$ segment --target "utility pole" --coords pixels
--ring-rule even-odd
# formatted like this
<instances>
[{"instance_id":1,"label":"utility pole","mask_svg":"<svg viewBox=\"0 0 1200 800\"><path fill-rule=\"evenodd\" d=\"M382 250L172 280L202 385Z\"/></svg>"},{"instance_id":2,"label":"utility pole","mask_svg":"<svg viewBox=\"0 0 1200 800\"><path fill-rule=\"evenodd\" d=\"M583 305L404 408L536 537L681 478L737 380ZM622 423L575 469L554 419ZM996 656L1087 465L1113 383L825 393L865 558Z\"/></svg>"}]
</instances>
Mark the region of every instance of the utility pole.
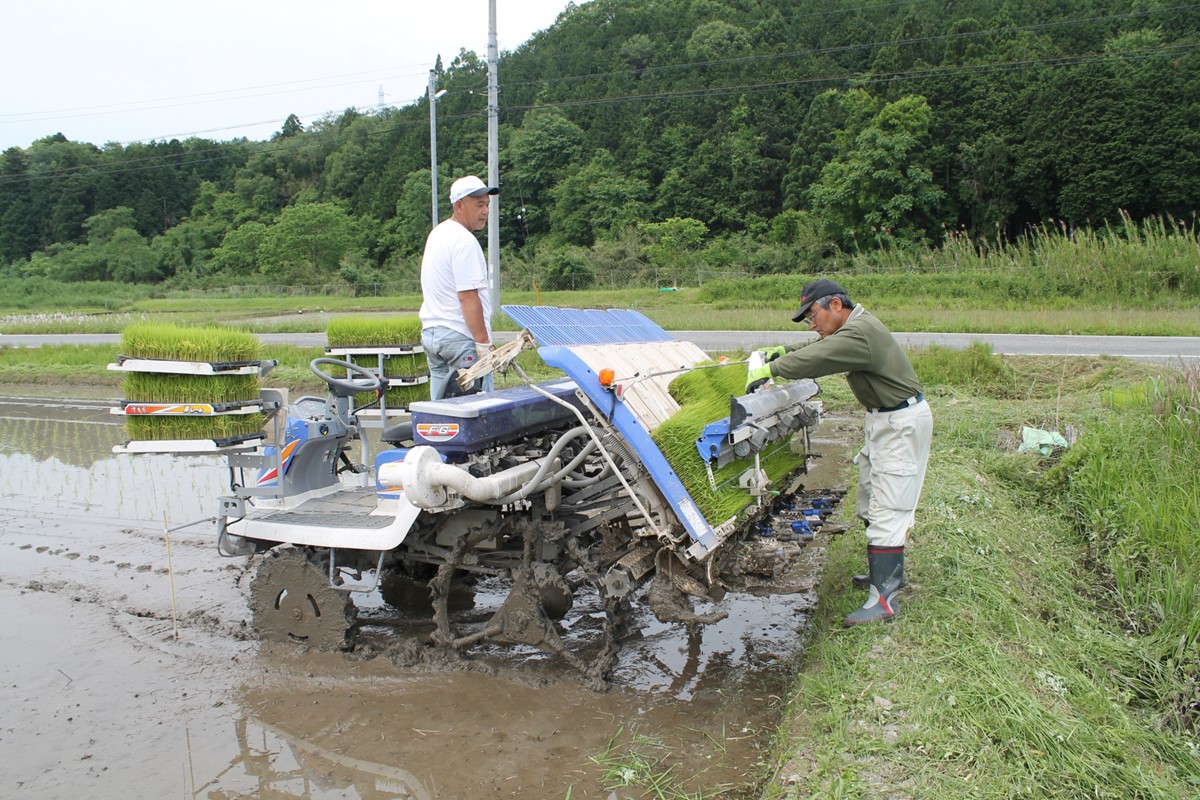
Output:
<instances>
[{"instance_id":1,"label":"utility pole","mask_svg":"<svg viewBox=\"0 0 1200 800\"><path fill-rule=\"evenodd\" d=\"M437 76L436 69L431 69L429 73L428 87L427 91L430 117L430 140L432 207L431 219L433 227L437 227L439 220L438 175L437 152L436 115L436 100L444 94L446 90L436 91Z\"/></svg>"},{"instance_id":2,"label":"utility pole","mask_svg":"<svg viewBox=\"0 0 1200 800\"><path fill-rule=\"evenodd\" d=\"M497 16L497 0L489 0L488 75L488 186L499 187L498 158L498 75ZM493 308L499 308L501 287L499 261L499 195L491 197L488 224L488 256L490 283Z\"/></svg>"}]
</instances>

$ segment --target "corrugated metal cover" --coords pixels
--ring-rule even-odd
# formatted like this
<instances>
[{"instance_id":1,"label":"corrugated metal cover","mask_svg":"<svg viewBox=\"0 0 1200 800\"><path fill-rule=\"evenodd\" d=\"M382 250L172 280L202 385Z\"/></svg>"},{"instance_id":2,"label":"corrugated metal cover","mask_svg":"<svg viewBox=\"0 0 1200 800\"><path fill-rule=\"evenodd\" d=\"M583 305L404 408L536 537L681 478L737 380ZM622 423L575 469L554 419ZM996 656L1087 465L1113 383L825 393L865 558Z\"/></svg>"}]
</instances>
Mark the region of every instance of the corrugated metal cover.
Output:
<instances>
[{"instance_id":1,"label":"corrugated metal cover","mask_svg":"<svg viewBox=\"0 0 1200 800\"><path fill-rule=\"evenodd\" d=\"M506 305L501 308L519 327L530 330L540 346L561 346L634 343L643 342L674 341L666 331L638 311L617 309L579 309Z\"/></svg>"}]
</instances>

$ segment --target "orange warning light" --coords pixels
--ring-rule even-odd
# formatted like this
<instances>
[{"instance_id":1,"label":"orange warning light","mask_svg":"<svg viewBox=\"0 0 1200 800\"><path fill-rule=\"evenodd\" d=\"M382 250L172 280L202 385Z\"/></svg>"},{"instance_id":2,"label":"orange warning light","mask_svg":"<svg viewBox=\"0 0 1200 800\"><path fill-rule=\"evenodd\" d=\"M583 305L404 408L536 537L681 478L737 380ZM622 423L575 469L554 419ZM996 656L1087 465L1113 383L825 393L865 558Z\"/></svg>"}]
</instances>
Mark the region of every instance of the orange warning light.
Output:
<instances>
[{"instance_id":1,"label":"orange warning light","mask_svg":"<svg viewBox=\"0 0 1200 800\"><path fill-rule=\"evenodd\" d=\"M605 388L610 388L615 380L615 375L613 369L609 368L604 368L599 371L598 378L600 385Z\"/></svg>"}]
</instances>

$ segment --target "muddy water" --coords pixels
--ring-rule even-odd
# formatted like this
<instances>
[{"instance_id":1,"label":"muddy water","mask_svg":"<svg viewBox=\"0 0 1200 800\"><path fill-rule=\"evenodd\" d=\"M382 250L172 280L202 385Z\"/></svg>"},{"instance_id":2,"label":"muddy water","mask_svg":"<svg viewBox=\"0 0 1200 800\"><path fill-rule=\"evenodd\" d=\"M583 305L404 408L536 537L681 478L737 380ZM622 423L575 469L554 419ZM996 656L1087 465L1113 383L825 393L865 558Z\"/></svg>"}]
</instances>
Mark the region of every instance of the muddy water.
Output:
<instances>
[{"instance_id":1,"label":"muddy water","mask_svg":"<svg viewBox=\"0 0 1200 800\"><path fill-rule=\"evenodd\" d=\"M306 654L287 646L258 644L249 633L246 562L218 556L209 523L184 527L212 515L227 478L221 459L112 455L124 430L105 402L40 400L0 397L0 703L0 797L75 798L465 798L469 797L628 798L647 796L636 782L639 768L650 765L681 791L750 797L766 740L776 722L812 593L764 597L731 594L721 605L730 618L690 635L679 625L664 625L642 610L623 646L610 692L588 691L556 660L530 651L485 649L436 670L412 668L394 656L407 632L375 595L359 603L371 624L358 653ZM832 441L819 465L828 474L845 458L844 445ZM821 537L807 550L815 580L820 564ZM833 480L814 473L809 486L829 485ZM476 605L489 603L484 586Z\"/></svg>"}]
</instances>

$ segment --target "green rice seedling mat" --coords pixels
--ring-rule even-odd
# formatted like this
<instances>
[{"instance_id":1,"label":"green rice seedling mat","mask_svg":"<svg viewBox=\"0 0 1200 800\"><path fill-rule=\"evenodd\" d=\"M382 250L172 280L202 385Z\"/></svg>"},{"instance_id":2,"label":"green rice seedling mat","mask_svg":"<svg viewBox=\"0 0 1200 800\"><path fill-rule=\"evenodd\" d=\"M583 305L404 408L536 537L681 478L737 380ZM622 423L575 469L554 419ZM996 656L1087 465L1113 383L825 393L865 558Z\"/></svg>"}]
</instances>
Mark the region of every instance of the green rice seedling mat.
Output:
<instances>
[{"instance_id":1,"label":"green rice seedling mat","mask_svg":"<svg viewBox=\"0 0 1200 800\"><path fill-rule=\"evenodd\" d=\"M681 409L656 429L652 437L710 525L718 526L750 505L752 499L747 489L738 486L738 479L744 471L754 466L753 458L734 460L713 472L715 491L710 483L705 463L699 455L695 443L707 424L730 415L730 397L743 395L748 371L743 363L713 369L699 368L681 375L671 382L669 390ZM805 454L792 452L790 440L784 440L759 453L760 466L775 484L804 463Z\"/></svg>"},{"instance_id":2,"label":"green rice seedling mat","mask_svg":"<svg viewBox=\"0 0 1200 800\"><path fill-rule=\"evenodd\" d=\"M417 316L367 317L346 316L332 319L326 328L328 351L344 348L390 348L405 346L414 348L414 352L383 356L382 361L384 376L393 379L420 380L428 376L427 363L420 345L422 325ZM406 409L414 402L430 398L427 380L419 383L391 386L384 397L388 409ZM343 359L374 371L381 363L377 355L353 354ZM354 396L354 406L361 408L373 404L376 399L370 392Z\"/></svg>"},{"instance_id":3,"label":"green rice seedling mat","mask_svg":"<svg viewBox=\"0 0 1200 800\"><path fill-rule=\"evenodd\" d=\"M196 328L147 324L128 327L121 337L121 354L127 358L188 362L245 362L258 360L261 346L257 337L248 333L219 328ZM200 375L132 371L125 374L121 385L126 402L177 404L218 404L256 401L261 397L258 375ZM220 439L257 433L265 425L265 414L257 413L203 416L173 415L132 415L126 417L126 431L133 440L152 440Z\"/></svg>"}]
</instances>

